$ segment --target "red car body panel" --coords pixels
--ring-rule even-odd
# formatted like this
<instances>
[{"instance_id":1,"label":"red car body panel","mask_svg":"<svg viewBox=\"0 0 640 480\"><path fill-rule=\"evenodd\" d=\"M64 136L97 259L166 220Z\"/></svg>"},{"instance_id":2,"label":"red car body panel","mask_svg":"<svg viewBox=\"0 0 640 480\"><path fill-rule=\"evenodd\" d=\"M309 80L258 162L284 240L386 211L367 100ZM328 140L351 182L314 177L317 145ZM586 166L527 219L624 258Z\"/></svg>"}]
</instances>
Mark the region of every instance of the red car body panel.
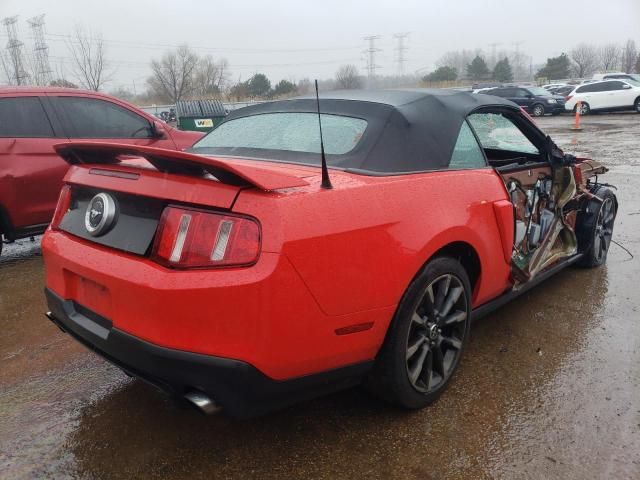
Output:
<instances>
[{"instance_id":1,"label":"red car body panel","mask_svg":"<svg viewBox=\"0 0 640 480\"><path fill-rule=\"evenodd\" d=\"M58 131L59 136L51 138L0 138L0 205L7 216L13 231L37 225L46 225L51 220L62 184L62 180L69 167L56 153L52 146L73 139L64 135L64 131ZM12 87L0 89L0 101L4 98L27 97L76 97L103 100L119 106L151 122L158 121L155 117L128 103L111 96L95 92L76 89L47 87ZM167 125L163 125L165 135L161 138L118 138L108 139L102 138L97 141L110 141L135 145L155 146L170 149L183 149L192 145L202 134L198 132L190 132L180 131ZM48 105L46 109L52 124L61 128L61 120L52 106Z\"/></svg>"},{"instance_id":2,"label":"red car body panel","mask_svg":"<svg viewBox=\"0 0 640 480\"><path fill-rule=\"evenodd\" d=\"M78 165L71 168L64 181L68 183L217 208L232 208L233 212L258 218L262 226L262 253L253 267L218 270L175 271L159 265L153 261L92 244L58 231L49 231L43 240L48 288L62 297L88 306L113 322L113 326L156 345L210 355L242 359L273 379L297 377L375 358L390 321L406 287L428 259L443 246L464 241L476 250L482 269L473 296L474 305L482 304L510 287L509 266L503 254L501 231L508 232L514 218L496 214L493 207L508 198L503 182L493 169L446 171L391 177L372 177L332 171L333 190L318 191L320 180L317 168L271 164L247 160L231 162L233 167L259 173L266 167L286 176L305 178L307 186L271 191L243 188L201 178L164 174L148 168L141 169L141 160L128 160L116 165ZM98 174L103 169L137 174L137 179L126 180ZM338 335L335 331L361 324L372 324L356 335ZM414 222L420 216L425 222Z\"/></svg>"}]
</instances>

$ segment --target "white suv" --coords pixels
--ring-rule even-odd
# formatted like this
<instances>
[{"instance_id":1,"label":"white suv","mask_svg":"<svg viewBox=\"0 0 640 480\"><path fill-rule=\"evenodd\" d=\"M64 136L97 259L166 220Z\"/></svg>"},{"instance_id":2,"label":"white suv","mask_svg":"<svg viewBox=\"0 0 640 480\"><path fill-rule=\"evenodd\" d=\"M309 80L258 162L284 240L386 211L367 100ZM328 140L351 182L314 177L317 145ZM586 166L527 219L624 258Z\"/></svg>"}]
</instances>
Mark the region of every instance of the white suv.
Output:
<instances>
[{"instance_id":1,"label":"white suv","mask_svg":"<svg viewBox=\"0 0 640 480\"><path fill-rule=\"evenodd\" d=\"M581 101L581 114L587 114L592 111L634 110L640 114L640 84L632 80L607 80L588 83L577 86L567 97L565 105L565 110L570 111L575 111L576 103Z\"/></svg>"}]
</instances>

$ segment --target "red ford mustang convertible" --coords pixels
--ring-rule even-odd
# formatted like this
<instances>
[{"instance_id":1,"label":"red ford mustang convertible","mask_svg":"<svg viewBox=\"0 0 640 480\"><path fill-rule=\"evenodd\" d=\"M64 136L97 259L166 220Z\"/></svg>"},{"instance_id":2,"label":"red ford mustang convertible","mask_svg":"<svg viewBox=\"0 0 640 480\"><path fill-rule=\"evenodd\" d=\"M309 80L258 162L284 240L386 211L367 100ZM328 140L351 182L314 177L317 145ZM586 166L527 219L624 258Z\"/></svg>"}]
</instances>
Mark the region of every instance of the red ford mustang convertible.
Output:
<instances>
[{"instance_id":1,"label":"red ford mustang convertible","mask_svg":"<svg viewBox=\"0 0 640 480\"><path fill-rule=\"evenodd\" d=\"M565 154L514 104L501 98L450 91L409 90L343 92L262 104L239 110L186 152L116 144L87 142L58 145L57 152L71 164L52 224L43 239L49 318L70 335L124 370L210 412L222 408L231 415L248 416L363 382L380 397L406 408L421 408L436 399L449 384L469 337L471 322L571 264L593 267L605 262L617 209L616 196L595 176L607 172L599 163Z\"/></svg>"}]
</instances>

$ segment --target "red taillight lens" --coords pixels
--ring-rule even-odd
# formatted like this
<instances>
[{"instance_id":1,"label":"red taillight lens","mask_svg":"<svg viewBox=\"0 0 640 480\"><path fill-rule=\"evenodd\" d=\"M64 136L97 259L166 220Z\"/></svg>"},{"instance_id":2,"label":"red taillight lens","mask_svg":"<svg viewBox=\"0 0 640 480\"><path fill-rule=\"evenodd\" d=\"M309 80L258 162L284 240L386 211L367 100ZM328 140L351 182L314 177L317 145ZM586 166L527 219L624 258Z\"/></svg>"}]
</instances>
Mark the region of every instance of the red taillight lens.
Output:
<instances>
[{"instance_id":1,"label":"red taillight lens","mask_svg":"<svg viewBox=\"0 0 640 480\"><path fill-rule=\"evenodd\" d=\"M160 263L173 268L195 268L241 266L253 264L257 261L260 250L260 228L258 222L249 218L176 207L166 207L163 213L153 249L153 258Z\"/></svg>"},{"instance_id":2,"label":"red taillight lens","mask_svg":"<svg viewBox=\"0 0 640 480\"><path fill-rule=\"evenodd\" d=\"M67 212L69 208L71 200L71 189L68 185L64 185L60 193L57 204L52 221L51 222L51 227L53 230L57 230L62 219Z\"/></svg>"},{"instance_id":3,"label":"red taillight lens","mask_svg":"<svg viewBox=\"0 0 640 480\"><path fill-rule=\"evenodd\" d=\"M565 101L568 102L572 97L572 95L568 95L567 97L566 95Z\"/></svg>"}]
</instances>

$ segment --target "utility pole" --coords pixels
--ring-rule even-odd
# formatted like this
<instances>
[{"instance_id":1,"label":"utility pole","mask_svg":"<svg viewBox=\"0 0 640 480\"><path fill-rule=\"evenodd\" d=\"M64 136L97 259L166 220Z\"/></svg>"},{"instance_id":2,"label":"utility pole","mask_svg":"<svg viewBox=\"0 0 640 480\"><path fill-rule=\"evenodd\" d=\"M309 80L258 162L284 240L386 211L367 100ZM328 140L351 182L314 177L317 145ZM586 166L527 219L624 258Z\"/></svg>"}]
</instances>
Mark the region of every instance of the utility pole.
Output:
<instances>
[{"instance_id":1,"label":"utility pole","mask_svg":"<svg viewBox=\"0 0 640 480\"><path fill-rule=\"evenodd\" d=\"M2 22L6 29L8 40L6 47L8 51L9 59L8 73L10 83L18 85L23 85L28 84L29 76L24 67L24 62L22 52L23 42L19 41L18 36L16 23L17 23L18 16L4 18Z\"/></svg>"},{"instance_id":2,"label":"utility pole","mask_svg":"<svg viewBox=\"0 0 640 480\"><path fill-rule=\"evenodd\" d=\"M396 59L398 66L398 73L400 76L404 76L405 70L405 64L406 60L405 53L408 49L404 42L409 36L411 32L404 32L402 33L397 33L393 35L393 38L397 40L397 45L395 49L396 53Z\"/></svg>"},{"instance_id":3,"label":"utility pole","mask_svg":"<svg viewBox=\"0 0 640 480\"><path fill-rule=\"evenodd\" d=\"M38 85L48 85L51 80L51 75L52 71L49 62L48 47L45 40L44 33L44 14L42 14L27 20L32 30L34 42L34 47L35 69L34 73L35 77L35 83Z\"/></svg>"},{"instance_id":4,"label":"utility pole","mask_svg":"<svg viewBox=\"0 0 640 480\"><path fill-rule=\"evenodd\" d=\"M375 75L376 68L381 68L375 62L375 54L381 51L381 49L375 47L375 41L382 37L379 35L372 35L364 37L364 40L368 42L368 48L363 51L367 56L366 67L368 77L370 81Z\"/></svg>"}]
</instances>

